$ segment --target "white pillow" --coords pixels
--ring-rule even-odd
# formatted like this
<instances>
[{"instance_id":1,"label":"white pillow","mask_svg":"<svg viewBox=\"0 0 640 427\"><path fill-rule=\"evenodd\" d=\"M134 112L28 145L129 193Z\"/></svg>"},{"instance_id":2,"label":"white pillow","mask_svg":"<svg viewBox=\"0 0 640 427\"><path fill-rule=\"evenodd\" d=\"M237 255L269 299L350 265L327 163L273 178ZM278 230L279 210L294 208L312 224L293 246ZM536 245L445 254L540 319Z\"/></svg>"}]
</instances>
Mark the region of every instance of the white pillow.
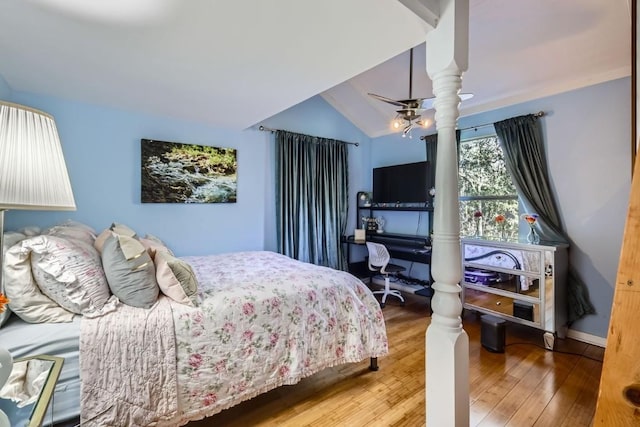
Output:
<instances>
[{"instance_id":1,"label":"white pillow","mask_svg":"<svg viewBox=\"0 0 640 427\"><path fill-rule=\"evenodd\" d=\"M3 259L8 249L21 241L26 238L26 235L22 233L9 231L4 233L3 240ZM0 327L2 327L10 317L11 311L9 307L5 306L4 312L0 313ZM3 276L2 283L6 283L6 279L4 276L4 269L0 267L0 273ZM0 288L0 293L4 293L2 288Z\"/></svg>"},{"instance_id":2,"label":"white pillow","mask_svg":"<svg viewBox=\"0 0 640 427\"><path fill-rule=\"evenodd\" d=\"M69 220L48 229L44 234L51 235L74 240L80 240L91 245L94 243L96 236L95 230L89 226L79 222Z\"/></svg>"},{"instance_id":3,"label":"white pillow","mask_svg":"<svg viewBox=\"0 0 640 427\"><path fill-rule=\"evenodd\" d=\"M155 239L150 239L147 235L147 237L138 239L145 248L153 260L155 261L156 253L161 252L165 252L173 256L173 252L162 243L162 242Z\"/></svg>"},{"instance_id":4,"label":"white pillow","mask_svg":"<svg viewBox=\"0 0 640 427\"><path fill-rule=\"evenodd\" d=\"M69 311L91 317L102 314L102 310L111 296L98 252L92 245L82 240L66 239L56 236L41 235L33 238L27 239L22 242L22 247L31 251L31 263L32 273L40 290L47 296Z\"/></svg>"},{"instance_id":5,"label":"white pillow","mask_svg":"<svg viewBox=\"0 0 640 427\"><path fill-rule=\"evenodd\" d=\"M98 252L100 254L102 253L102 249L107 238L111 236L111 235L115 235L115 233L109 229L105 229L98 235L94 241L94 247Z\"/></svg>"},{"instance_id":6,"label":"white pillow","mask_svg":"<svg viewBox=\"0 0 640 427\"><path fill-rule=\"evenodd\" d=\"M10 300L9 306L13 312L25 321L31 323L60 322L69 322L73 320L74 314L62 308L54 301L42 293L31 272L31 249L25 248L19 243L11 247L5 255L4 264L5 281L4 286L6 295Z\"/></svg>"}]
</instances>

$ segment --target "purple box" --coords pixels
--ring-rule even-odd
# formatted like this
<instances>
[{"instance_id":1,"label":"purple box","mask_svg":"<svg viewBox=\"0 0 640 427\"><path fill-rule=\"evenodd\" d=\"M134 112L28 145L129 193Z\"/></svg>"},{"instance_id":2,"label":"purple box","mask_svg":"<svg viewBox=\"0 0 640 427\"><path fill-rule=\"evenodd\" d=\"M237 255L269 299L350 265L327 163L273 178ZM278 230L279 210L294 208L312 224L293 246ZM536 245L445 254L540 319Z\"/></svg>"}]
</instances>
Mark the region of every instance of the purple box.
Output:
<instances>
[{"instance_id":1,"label":"purple box","mask_svg":"<svg viewBox=\"0 0 640 427\"><path fill-rule=\"evenodd\" d=\"M470 283L486 286L496 283L501 280L500 279L499 273L492 271L470 268L465 268L465 282Z\"/></svg>"}]
</instances>

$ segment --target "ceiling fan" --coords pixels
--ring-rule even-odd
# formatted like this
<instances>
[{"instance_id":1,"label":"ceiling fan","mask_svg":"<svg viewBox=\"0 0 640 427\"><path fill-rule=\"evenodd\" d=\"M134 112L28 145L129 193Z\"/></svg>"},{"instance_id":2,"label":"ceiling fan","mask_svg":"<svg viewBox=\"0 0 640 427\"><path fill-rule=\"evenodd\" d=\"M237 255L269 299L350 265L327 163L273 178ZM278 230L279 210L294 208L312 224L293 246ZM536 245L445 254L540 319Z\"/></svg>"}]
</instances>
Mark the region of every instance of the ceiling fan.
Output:
<instances>
[{"instance_id":1,"label":"ceiling fan","mask_svg":"<svg viewBox=\"0 0 640 427\"><path fill-rule=\"evenodd\" d=\"M428 110L433 108L434 97L426 98L413 98L412 94L413 58L413 47L410 51L409 76L409 99L401 100L396 100L372 93L367 94L381 101L400 107L396 112L397 114L392 123L393 128L398 129L404 125L402 132L402 138L408 135L411 139L411 131L414 127L418 126L426 128L432 124L431 120L423 118L422 114ZM471 94L459 94L461 100L470 99L473 95Z\"/></svg>"}]
</instances>

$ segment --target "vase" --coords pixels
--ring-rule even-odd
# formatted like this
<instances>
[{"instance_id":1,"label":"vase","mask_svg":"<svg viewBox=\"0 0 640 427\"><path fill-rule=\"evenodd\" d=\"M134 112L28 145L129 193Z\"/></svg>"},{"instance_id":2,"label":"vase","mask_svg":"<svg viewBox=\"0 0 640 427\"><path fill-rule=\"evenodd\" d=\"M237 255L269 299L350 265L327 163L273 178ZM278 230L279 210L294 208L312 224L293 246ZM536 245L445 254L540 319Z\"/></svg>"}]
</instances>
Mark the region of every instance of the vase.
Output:
<instances>
[{"instance_id":1,"label":"vase","mask_svg":"<svg viewBox=\"0 0 640 427\"><path fill-rule=\"evenodd\" d=\"M480 224L480 220L479 219L475 219L475 229L474 238L480 238L481 236Z\"/></svg>"},{"instance_id":2,"label":"vase","mask_svg":"<svg viewBox=\"0 0 640 427\"><path fill-rule=\"evenodd\" d=\"M506 241L507 240L506 233L506 229L504 224L503 223L500 227L500 237L502 241Z\"/></svg>"},{"instance_id":3,"label":"vase","mask_svg":"<svg viewBox=\"0 0 640 427\"><path fill-rule=\"evenodd\" d=\"M538 244L540 241L539 235L537 234L533 225L534 224L531 224L529 233L527 236L527 242L533 244Z\"/></svg>"}]
</instances>

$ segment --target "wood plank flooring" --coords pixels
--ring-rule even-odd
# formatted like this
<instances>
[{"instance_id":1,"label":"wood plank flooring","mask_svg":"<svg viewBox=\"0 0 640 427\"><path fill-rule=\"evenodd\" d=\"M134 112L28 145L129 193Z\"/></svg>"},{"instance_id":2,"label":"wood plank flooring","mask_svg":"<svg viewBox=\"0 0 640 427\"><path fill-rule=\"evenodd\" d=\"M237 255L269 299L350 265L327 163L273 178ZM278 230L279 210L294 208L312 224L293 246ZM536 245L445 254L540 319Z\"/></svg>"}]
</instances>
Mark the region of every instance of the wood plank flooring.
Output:
<instances>
[{"instance_id":1,"label":"wood plank flooring","mask_svg":"<svg viewBox=\"0 0 640 427\"><path fill-rule=\"evenodd\" d=\"M221 426L399 426L425 426L424 368L424 340L426 328L430 321L426 297L408 296L404 308L394 301L389 301L384 309L391 354L379 360L380 371L368 371L368 362L329 368L292 386L284 386L203 420L189 423L188 427ZM604 349L569 339L557 340L557 352L544 350L541 331L508 323L506 353L491 353L480 345L480 319L474 312L465 312L462 323L470 339L470 418L472 426L590 426L594 416Z\"/></svg>"}]
</instances>

